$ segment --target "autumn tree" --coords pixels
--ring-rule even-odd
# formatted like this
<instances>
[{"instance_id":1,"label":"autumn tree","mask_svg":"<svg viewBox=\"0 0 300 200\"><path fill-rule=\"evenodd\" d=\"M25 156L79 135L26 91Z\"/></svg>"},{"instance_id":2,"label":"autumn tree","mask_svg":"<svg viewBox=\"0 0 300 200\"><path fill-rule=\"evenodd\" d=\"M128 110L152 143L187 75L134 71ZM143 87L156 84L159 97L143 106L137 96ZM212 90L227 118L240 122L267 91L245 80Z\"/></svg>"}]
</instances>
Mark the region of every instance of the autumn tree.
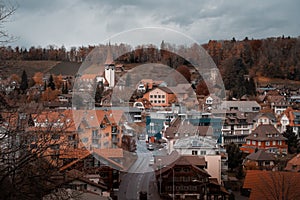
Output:
<instances>
[{"instance_id":1,"label":"autumn tree","mask_svg":"<svg viewBox=\"0 0 300 200\"><path fill-rule=\"evenodd\" d=\"M191 75L190 71L188 67L184 65L179 66L176 70L180 73L180 74L184 76L184 77L189 83L191 80Z\"/></svg>"},{"instance_id":2,"label":"autumn tree","mask_svg":"<svg viewBox=\"0 0 300 200\"><path fill-rule=\"evenodd\" d=\"M55 89L53 90L52 91L51 87L47 87L45 91L43 92L42 97L42 101L51 101L55 100L60 93L61 93L60 91Z\"/></svg>"},{"instance_id":3,"label":"autumn tree","mask_svg":"<svg viewBox=\"0 0 300 200\"><path fill-rule=\"evenodd\" d=\"M42 72L36 72L33 77L33 79L35 83L35 84L40 85L44 84L43 83L43 76L44 76Z\"/></svg>"},{"instance_id":4,"label":"autumn tree","mask_svg":"<svg viewBox=\"0 0 300 200\"><path fill-rule=\"evenodd\" d=\"M207 86L207 85L204 80L201 80L197 85L196 90L196 94L198 95L202 95L206 96L210 94L209 90Z\"/></svg>"},{"instance_id":5,"label":"autumn tree","mask_svg":"<svg viewBox=\"0 0 300 200\"><path fill-rule=\"evenodd\" d=\"M63 82L63 78L61 74L59 75L53 77L53 78L55 86L55 88L59 89L60 88L61 88Z\"/></svg>"},{"instance_id":6,"label":"autumn tree","mask_svg":"<svg viewBox=\"0 0 300 200\"><path fill-rule=\"evenodd\" d=\"M13 82L13 81L17 83L20 83L21 82L21 78L16 74L12 74L9 79L10 79L11 82Z\"/></svg>"}]
</instances>

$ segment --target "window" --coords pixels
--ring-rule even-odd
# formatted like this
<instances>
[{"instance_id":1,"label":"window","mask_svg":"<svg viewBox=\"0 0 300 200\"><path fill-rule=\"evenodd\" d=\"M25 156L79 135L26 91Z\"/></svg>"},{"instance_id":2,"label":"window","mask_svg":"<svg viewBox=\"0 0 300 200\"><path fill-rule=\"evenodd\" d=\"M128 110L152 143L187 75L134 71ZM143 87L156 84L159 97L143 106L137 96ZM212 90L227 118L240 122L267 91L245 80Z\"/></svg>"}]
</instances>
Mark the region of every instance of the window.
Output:
<instances>
[{"instance_id":1,"label":"window","mask_svg":"<svg viewBox=\"0 0 300 200\"><path fill-rule=\"evenodd\" d=\"M259 146L261 146L261 142L259 140L258 145Z\"/></svg>"},{"instance_id":2,"label":"window","mask_svg":"<svg viewBox=\"0 0 300 200\"><path fill-rule=\"evenodd\" d=\"M92 130L92 135L93 137L97 137L98 135L98 130Z\"/></svg>"},{"instance_id":3,"label":"window","mask_svg":"<svg viewBox=\"0 0 300 200\"><path fill-rule=\"evenodd\" d=\"M164 97L165 99L165 95L161 95L163 99Z\"/></svg>"},{"instance_id":4,"label":"window","mask_svg":"<svg viewBox=\"0 0 300 200\"><path fill-rule=\"evenodd\" d=\"M251 141L252 140L247 140L247 144L250 145Z\"/></svg>"},{"instance_id":5,"label":"window","mask_svg":"<svg viewBox=\"0 0 300 200\"><path fill-rule=\"evenodd\" d=\"M268 141L266 141L265 144L266 146L270 146L270 142Z\"/></svg>"},{"instance_id":6,"label":"window","mask_svg":"<svg viewBox=\"0 0 300 200\"><path fill-rule=\"evenodd\" d=\"M278 145L282 145L282 141L278 141Z\"/></svg>"},{"instance_id":7,"label":"window","mask_svg":"<svg viewBox=\"0 0 300 200\"><path fill-rule=\"evenodd\" d=\"M150 95L150 98L153 98L153 95Z\"/></svg>"},{"instance_id":8,"label":"window","mask_svg":"<svg viewBox=\"0 0 300 200\"><path fill-rule=\"evenodd\" d=\"M158 95L158 98L161 98L161 95Z\"/></svg>"},{"instance_id":9,"label":"window","mask_svg":"<svg viewBox=\"0 0 300 200\"><path fill-rule=\"evenodd\" d=\"M206 155L206 151L201 151L200 154L202 155Z\"/></svg>"},{"instance_id":10,"label":"window","mask_svg":"<svg viewBox=\"0 0 300 200\"><path fill-rule=\"evenodd\" d=\"M197 155L198 153L198 151L192 151L192 155Z\"/></svg>"},{"instance_id":11,"label":"window","mask_svg":"<svg viewBox=\"0 0 300 200\"><path fill-rule=\"evenodd\" d=\"M92 139L92 144L98 144L98 139Z\"/></svg>"},{"instance_id":12,"label":"window","mask_svg":"<svg viewBox=\"0 0 300 200\"><path fill-rule=\"evenodd\" d=\"M160 99L159 101L158 99L158 103L161 103Z\"/></svg>"},{"instance_id":13,"label":"window","mask_svg":"<svg viewBox=\"0 0 300 200\"><path fill-rule=\"evenodd\" d=\"M256 141L252 141L252 144L255 145L256 145Z\"/></svg>"},{"instance_id":14,"label":"window","mask_svg":"<svg viewBox=\"0 0 300 200\"><path fill-rule=\"evenodd\" d=\"M165 103L165 100L162 100L162 103Z\"/></svg>"},{"instance_id":15,"label":"window","mask_svg":"<svg viewBox=\"0 0 300 200\"><path fill-rule=\"evenodd\" d=\"M59 134L53 134L51 137L52 139L57 140L61 137L60 136Z\"/></svg>"},{"instance_id":16,"label":"window","mask_svg":"<svg viewBox=\"0 0 300 200\"><path fill-rule=\"evenodd\" d=\"M154 98L157 98L157 95L154 95Z\"/></svg>"},{"instance_id":17,"label":"window","mask_svg":"<svg viewBox=\"0 0 300 200\"><path fill-rule=\"evenodd\" d=\"M273 141L272 144L274 147L276 145L276 141Z\"/></svg>"},{"instance_id":18,"label":"window","mask_svg":"<svg viewBox=\"0 0 300 200\"><path fill-rule=\"evenodd\" d=\"M265 161L265 166L270 166L270 161Z\"/></svg>"}]
</instances>

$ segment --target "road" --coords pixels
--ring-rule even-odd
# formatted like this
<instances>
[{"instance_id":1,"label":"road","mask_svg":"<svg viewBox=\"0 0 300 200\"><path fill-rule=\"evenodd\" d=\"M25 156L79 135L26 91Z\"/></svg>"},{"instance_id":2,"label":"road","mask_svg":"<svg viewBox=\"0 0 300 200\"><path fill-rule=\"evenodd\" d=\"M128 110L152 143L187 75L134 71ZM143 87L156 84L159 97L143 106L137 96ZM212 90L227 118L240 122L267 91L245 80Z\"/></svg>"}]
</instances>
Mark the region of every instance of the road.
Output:
<instances>
[{"instance_id":1,"label":"road","mask_svg":"<svg viewBox=\"0 0 300 200\"><path fill-rule=\"evenodd\" d=\"M149 161L154 158L152 152L148 151L146 147L146 143L143 141L137 141L137 159L135 163L130 167L127 173L122 174L121 179L121 183L119 188L118 197L119 200L139 200L139 191L143 191L147 192L148 198L150 200L156 200L160 199L157 188L155 175L153 169L149 164Z\"/></svg>"}]
</instances>

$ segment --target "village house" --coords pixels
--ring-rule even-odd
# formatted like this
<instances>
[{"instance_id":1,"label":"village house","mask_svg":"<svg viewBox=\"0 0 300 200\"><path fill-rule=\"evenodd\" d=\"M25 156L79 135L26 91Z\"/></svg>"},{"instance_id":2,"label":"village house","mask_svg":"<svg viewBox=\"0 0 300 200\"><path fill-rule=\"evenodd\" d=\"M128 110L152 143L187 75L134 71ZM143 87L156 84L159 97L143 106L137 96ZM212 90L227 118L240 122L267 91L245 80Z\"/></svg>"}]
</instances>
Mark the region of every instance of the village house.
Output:
<instances>
[{"instance_id":1,"label":"village house","mask_svg":"<svg viewBox=\"0 0 300 200\"><path fill-rule=\"evenodd\" d=\"M251 153L255 152L256 149L265 149L266 151L274 153L287 154L287 150L288 146L287 143L286 138L282 136L282 134L272 125L268 124L261 124L254 130L253 130L251 134L244 139L246 139L246 143L240 148L243 152L247 153Z\"/></svg>"},{"instance_id":2,"label":"village house","mask_svg":"<svg viewBox=\"0 0 300 200\"><path fill-rule=\"evenodd\" d=\"M208 136L190 136L188 137L184 137L176 140L176 141L173 148L176 151L181 155L197 155L201 157L204 157L206 164L205 170L210 174L212 178L214 178L219 182L217 183L221 183L222 180L221 175L226 173L226 170L228 170L227 161L226 157L221 157L221 152L225 152L225 149L223 149L219 146L217 144L217 140L212 138Z\"/></svg>"},{"instance_id":3,"label":"village house","mask_svg":"<svg viewBox=\"0 0 300 200\"><path fill-rule=\"evenodd\" d=\"M287 129L287 127L291 127L294 134L299 138L300 138L300 110L294 110L290 107L286 109L279 118L280 118L279 123L279 129L281 132L282 133L286 131Z\"/></svg>"},{"instance_id":4,"label":"village house","mask_svg":"<svg viewBox=\"0 0 300 200\"><path fill-rule=\"evenodd\" d=\"M157 181L158 188L161 198L188 199L204 199L202 198L208 199L212 198L227 199L229 194L215 179L211 178L205 169L206 163L203 157L194 156L190 155L191 156L181 156L174 161L168 165L162 165L162 160L158 160L155 173Z\"/></svg>"},{"instance_id":5,"label":"village house","mask_svg":"<svg viewBox=\"0 0 300 200\"><path fill-rule=\"evenodd\" d=\"M300 172L300 154L297 154L297 155L292 158L292 159L288 161L286 166L284 170L286 171L295 172Z\"/></svg>"},{"instance_id":6,"label":"village house","mask_svg":"<svg viewBox=\"0 0 300 200\"><path fill-rule=\"evenodd\" d=\"M176 102L176 96L169 88L163 87L158 87L144 94L143 98L147 99L151 104L153 106L158 106L167 107L171 105L171 104Z\"/></svg>"},{"instance_id":7,"label":"village house","mask_svg":"<svg viewBox=\"0 0 300 200\"><path fill-rule=\"evenodd\" d=\"M259 112L261 110L261 106L255 101L223 101L220 106L221 109L224 109L228 111L236 110L241 112L246 113Z\"/></svg>"},{"instance_id":8,"label":"village house","mask_svg":"<svg viewBox=\"0 0 300 200\"><path fill-rule=\"evenodd\" d=\"M246 114L237 110L232 110L226 112L224 123L222 127L222 143L225 144L229 144L232 142L239 144L243 144L245 142L245 138L250 134L253 126L253 123Z\"/></svg>"},{"instance_id":9,"label":"village house","mask_svg":"<svg viewBox=\"0 0 300 200\"><path fill-rule=\"evenodd\" d=\"M116 148L121 147L122 140L122 127L119 126L119 122L123 116L123 111L112 111L96 110L94 111L85 111L81 113L82 117L80 123L78 127L78 134L86 148L90 149L99 148L97 149L108 148Z\"/></svg>"},{"instance_id":10,"label":"village house","mask_svg":"<svg viewBox=\"0 0 300 200\"><path fill-rule=\"evenodd\" d=\"M275 170L275 159L274 154L266 152L265 150L261 149L257 150L257 151L250 154L244 159L243 164L244 168L247 170L255 169L264 170Z\"/></svg>"}]
</instances>

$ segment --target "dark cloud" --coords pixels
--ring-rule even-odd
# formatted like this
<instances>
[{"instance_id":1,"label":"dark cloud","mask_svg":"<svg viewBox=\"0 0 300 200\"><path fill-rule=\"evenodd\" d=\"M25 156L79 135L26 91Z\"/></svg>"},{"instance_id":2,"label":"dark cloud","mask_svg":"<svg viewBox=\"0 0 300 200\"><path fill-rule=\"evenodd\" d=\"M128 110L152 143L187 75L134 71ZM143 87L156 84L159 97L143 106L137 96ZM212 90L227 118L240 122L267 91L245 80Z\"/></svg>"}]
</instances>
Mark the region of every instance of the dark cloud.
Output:
<instances>
[{"instance_id":1,"label":"dark cloud","mask_svg":"<svg viewBox=\"0 0 300 200\"><path fill-rule=\"evenodd\" d=\"M19 7L11 22L6 26L9 32L20 38L14 45L28 46L31 45L40 45L45 46L49 44L64 45L68 47L92 44L97 44L117 33L134 28L154 26L160 26L174 29L191 36L201 43L206 42L210 39L230 39L235 36L238 39L242 39L246 36L250 38L262 38L283 35L298 36L300 32L300 15L298 10L300 7L300 1L296 0L281 1L281 0L252 1L230 0L232 1L218 0L184 1L178 0L168 0L164 1L160 0L145 1L135 0L126 1L96 0L77 1L69 0L62 1L58 0L45 1L35 0L28 1L18 0Z\"/></svg>"}]
</instances>

